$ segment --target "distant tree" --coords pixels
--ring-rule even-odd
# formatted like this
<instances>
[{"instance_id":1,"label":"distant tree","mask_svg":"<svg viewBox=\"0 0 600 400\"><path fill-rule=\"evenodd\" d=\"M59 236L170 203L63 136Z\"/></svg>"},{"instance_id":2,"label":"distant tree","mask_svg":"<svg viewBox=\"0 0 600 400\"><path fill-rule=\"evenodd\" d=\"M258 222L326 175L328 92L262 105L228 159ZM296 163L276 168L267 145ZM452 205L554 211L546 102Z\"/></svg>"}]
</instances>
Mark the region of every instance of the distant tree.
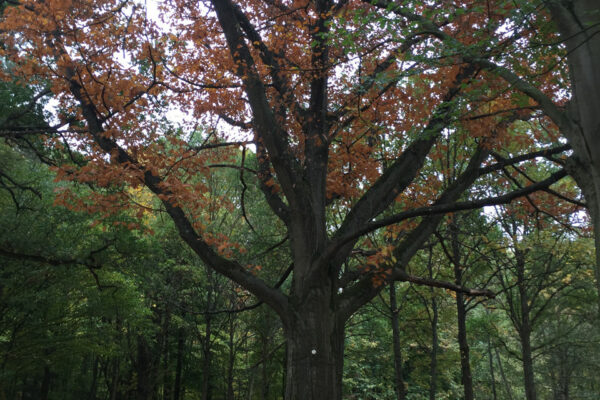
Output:
<instances>
[{"instance_id":1,"label":"distant tree","mask_svg":"<svg viewBox=\"0 0 600 400\"><path fill-rule=\"evenodd\" d=\"M533 400L538 398L536 383L534 361L536 354L541 353L551 340L544 341L539 338L546 320L556 318L555 308L563 298L574 295L576 290L581 290L580 285L574 285L573 276L580 268L585 267L586 260L578 259L570 240L562 234L552 234L550 230L543 232L537 231L534 223L505 215L500 221L506 235L507 253L499 261L501 271L498 276L503 293L498 299L519 336L520 350L519 355L522 365L526 399ZM590 259L588 267L592 264Z\"/></svg>"}]
</instances>

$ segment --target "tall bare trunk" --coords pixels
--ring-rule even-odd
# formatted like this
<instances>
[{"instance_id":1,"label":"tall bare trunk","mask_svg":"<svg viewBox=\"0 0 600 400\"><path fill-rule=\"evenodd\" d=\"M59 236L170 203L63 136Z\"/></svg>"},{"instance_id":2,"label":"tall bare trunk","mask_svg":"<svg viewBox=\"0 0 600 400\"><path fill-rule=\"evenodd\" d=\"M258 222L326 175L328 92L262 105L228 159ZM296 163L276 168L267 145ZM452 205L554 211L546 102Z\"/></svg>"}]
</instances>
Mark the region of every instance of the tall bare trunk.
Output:
<instances>
[{"instance_id":1,"label":"tall bare trunk","mask_svg":"<svg viewBox=\"0 0 600 400\"><path fill-rule=\"evenodd\" d=\"M530 319L530 307L525 278L525 259L523 254L519 249L515 249L515 254L517 265L517 283L519 294L520 313L521 319L519 325L519 334L522 350L522 362L524 378L525 391L527 400L536 400L537 397L534 378L533 359L531 344L531 337L532 327Z\"/></svg>"},{"instance_id":2,"label":"tall bare trunk","mask_svg":"<svg viewBox=\"0 0 600 400\"><path fill-rule=\"evenodd\" d=\"M432 346L430 356L430 377L429 400L436 400L437 386L437 377L438 373L437 362L437 356L439 344L438 331L438 308L437 301L433 294L433 288L432 291L432 298L431 302L432 312L431 326L432 330Z\"/></svg>"},{"instance_id":3,"label":"tall bare trunk","mask_svg":"<svg viewBox=\"0 0 600 400\"><path fill-rule=\"evenodd\" d=\"M528 400L536 400L537 396L534 378L533 361L531 345L530 334L529 329L523 329L520 335L521 344L522 350L522 360L524 379L526 398Z\"/></svg>"},{"instance_id":4,"label":"tall bare trunk","mask_svg":"<svg viewBox=\"0 0 600 400\"><path fill-rule=\"evenodd\" d=\"M110 400L115 400L119 397L119 393L120 371L120 361L118 358L114 358L112 363L113 371L112 375L112 379L110 391ZM138 400L148 400L151 398L149 397L142 398L138 397Z\"/></svg>"},{"instance_id":5,"label":"tall bare trunk","mask_svg":"<svg viewBox=\"0 0 600 400\"><path fill-rule=\"evenodd\" d=\"M227 380L227 400L234 400L234 389L233 385L234 381L235 351L235 347L234 336L235 331L234 326L234 319L233 315L229 315L229 328L228 349L229 353L228 357Z\"/></svg>"},{"instance_id":6,"label":"tall bare trunk","mask_svg":"<svg viewBox=\"0 0 600 400\"><path fill-rule=\"evenodd\" d=\"M493 357L491 349L491 341L488 334L487 343L488 356L489 364L490 376L490 380L492 392L493 397L492 398L493 400L497 400L497 395L495 377L494 368Z\"/></svg>"},{"instance_id":7,"label":"tall bare trunk","mask_svg":"<svg viewBox=\"0 0 600 400\"><path fill-rule=\"evenodd\" d=\"M390 292L390 303L391 319L393 339L394 362L395 374L395 388L397 400L406 400L406 389L403 377L403 371L401 347L400 341L399 320L398 315L399 313L396 295L395 282L391 282L389 290Z\"/></svg>"},{"instance_id":8,"label":"tall bare trunk","mask_svg":"<svg viewBox=\"0 0 600 400\"><path fill-rule=\"evenodd\" d=\"M152 356L146 339L140 334L137 339L138 348L137 361L137 400L151 400L153 391L152 376Z\"/></svg>"},{"instance_id":9,"label":"tall bare trunk","mask_svg":"<svg viewBox=\"0 0 600 400\"><path fill-rule=\"evenodd\" d=\"M501 376L505 389L507 396L509 400L513 400L514 396L513 397L511 386L506 377L503 366L502 367L502 362L498 349L495 347L494 349L496 357L498 361L498 365Z\"/></svg>"},{"instance_id":10,"label":"tall bare trunk","mask_svg":"<svg viewBox=\"0 0 600 400\"><path fill-rule=\"evenodd\" d=\"M183 363L184 355L185 335L185 331L183 327L178 328L177 347L177 356L174 387L174 391L173 400L179 400L182 396L182 379Z\"/></svg>"},{"instance_id":11,"label":"tall bare trunk","mask_svg":"<svg viewBox=\"0 0 600 400\"><path fill-rule=\"evenodd\" d=\"M467 314L463 296L461 293L457 293L456 298L457 311L458 329L458 338L461 363L461 379L464 390L464 400L474 400L472 376L470 365L470 358L468 341L467 337L466 318Z\"/></svg>"},{"instance_id":12,"label":"tall bare trunk","mask_svg":"<svg viewBox=\"0 0 600 400\"><path fill-rule=\"evenodd\" d=\"M437 389L437 376L438 372L437 367L437 356L439 343L438 332L438 306L433 287L430 288L431 300L431 304L432 316L430 321L432 332L432 340L430 356L430 375L429 400L435 400ZM428 264L428 272L431 280L433 277L433 268L431 255L432 251L430 247L430 256Z\"/></svg>"},{"instance_id":13,"label":"tall bare trunk","mask_svg":"<svg viewBox=\"0 0 600 400\"><path fill-rule=\"evenodd\" d=\"M268 339L266 335L263 335L262 340L262 347L261 351L262 353L261 376L261 399L266 400L268 397L269 388L268 367L269 350L268 349Z\"/></svg>"},{"instance_id":14,"label":"tall bare trunk","mask_svg":"<svg viewBox=\"0 0 600 400\"><path fill-rule=\"evenodd\" d=\"M51 373L50 369L48 365L44 365L44 373L41 385L40 392L40 400L47 400L50 389Z\"/></svg>"},{"instance_id":15,"label":"tall bare trunk","mask_svg":"<svg viewBox=\"0 0 600 400\"><path fill-rule=\"evenodd\" d=\"M94 359L92 369L92 381L90 387L88 399L91 400L96 400L96 396L98 383L98 374L99 360L97 356L94 356Z\"/></svg>"},{"instance_id":16,"label":"tall bare trunk","mask_svg":"<svg viewBox=\"0 0 600 400\"><path fill-rule=\"evenodd\" d=\"M458 336L461 364L461 381L463 385L464 396L464 400L474 400L473 390L472 375L470 365L469 347L468 343L466 323L467 311L463 294L456 291L457 320L458 328ZM455 283L460 286L464 284L463 280L461 256L460 251L460 245L458 235L458 228L453 222L450 227L451 242Z\"/></svg>"},{"instance_id":17,"label":"tall bare trunk","mask_svg":"<svg viewBox=\"0 0 600 400\"><path fill-rule=\"evenodd\" d=\"M212 352L211 346L212 334L211 316L208 314L205 323L205 330L203 348L202 376L202 400L211 400L211 374Z\"/></svg>"}]
</instances>

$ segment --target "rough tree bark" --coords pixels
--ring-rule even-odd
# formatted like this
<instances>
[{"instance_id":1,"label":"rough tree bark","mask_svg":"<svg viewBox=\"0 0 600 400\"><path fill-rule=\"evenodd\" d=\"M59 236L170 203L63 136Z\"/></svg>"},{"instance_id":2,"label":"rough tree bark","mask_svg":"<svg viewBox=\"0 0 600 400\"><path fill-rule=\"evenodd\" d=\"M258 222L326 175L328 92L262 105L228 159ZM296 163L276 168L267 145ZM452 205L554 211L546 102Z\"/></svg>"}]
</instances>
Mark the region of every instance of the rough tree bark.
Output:
<instances>
[{"instance_id":1,"label":"rough tree bark","mask_svg":"<svg viewBox=\"0 0 600 400\"><path fill-rule=\"evenodd\" d=\"M332 310L329 300L332 294L320 291L295 308L291 322L285 329L287 344L286 393L286 399L342 399L341 389L344 348L344 321Z\"/></svg>"}]
</instances>

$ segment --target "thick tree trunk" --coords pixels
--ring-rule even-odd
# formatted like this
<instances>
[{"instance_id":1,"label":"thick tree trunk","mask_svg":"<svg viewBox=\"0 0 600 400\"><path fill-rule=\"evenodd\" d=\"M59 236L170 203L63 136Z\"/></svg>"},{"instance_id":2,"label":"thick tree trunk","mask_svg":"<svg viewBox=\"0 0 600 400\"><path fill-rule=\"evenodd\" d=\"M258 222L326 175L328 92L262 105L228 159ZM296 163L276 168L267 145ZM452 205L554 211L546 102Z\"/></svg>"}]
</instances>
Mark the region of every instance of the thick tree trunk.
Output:
<instances>
[{"instance_id":1,"label":"thick tree trunk","mask_svg":"<svg viewBox=\"0 0 600 400\"><path fill-rule=\"evenodd\" d=\"M567 164L570 174L574 179L584 195L590 216L594 231L594 239L596 252L595 259L595 265L594 272L596 289L598 293L598 298L599 304L598 311L600 314L600 203L597 198L600 194L600 189L594 183L594 179L600 181L600 173L596 177L592 172L593 170L589 163L583 163L577 158L571 158Z\"/></svg>"},{"instance_id":2,"label":"thick tree trunk","mask_svg":"<svg viewBox=\"0 0 600 400\"><path fill-rule=\"evenodd\" d=\"M596 255L596 280L597 288L600 294L600 112L600 36L600 3L596 0L545 0L568 49L567 58L571 77L572 95L568 115L570 128L563 127L564 133L573 149L574 153L569 170L582 190L591 215L595 233Z\"/></svg>"},{"instance_id":3,"label":"thick tree trunk","mask_svg":"<svg viewBox=\"0 0 600 400\"><path fill-rule=\"evenodd\" d=\"M395 374L395 388L397 400L406 400L406 389L403 377L403 368L400 338L398 312L399 314L395 288L395 282L390 282L390 303L391 319L393 339L394 362Z\"/></svg>"},{"instance_id":4,"label":"thick tree trunk","mask_svg":"<svg viewBox=\"0 0 600 400\"><path fill-rule=\"evenodd\" d=\"M342 382L344 343L344 324L339 322L334 313L328 309L327 302L320 304L311 301L313 307L302 307L295 313L294 318L285 330L287 345L286 391L284 400L342 400Z\"/></svg>"}]
</instances>

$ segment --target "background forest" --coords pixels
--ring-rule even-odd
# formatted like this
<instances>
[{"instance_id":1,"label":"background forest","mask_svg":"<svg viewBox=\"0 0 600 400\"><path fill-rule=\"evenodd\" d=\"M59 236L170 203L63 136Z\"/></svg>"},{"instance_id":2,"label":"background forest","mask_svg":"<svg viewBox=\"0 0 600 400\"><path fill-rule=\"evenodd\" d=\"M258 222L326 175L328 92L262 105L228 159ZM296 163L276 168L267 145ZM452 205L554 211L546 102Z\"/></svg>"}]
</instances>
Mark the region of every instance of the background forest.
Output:
<instances>
[{"instance_id":1,"label":"background forest","mask_svg":"<svg viewBox=\"0 0 600 400\"><path fill-rule=\"evenodd\" d=\"M298 29L304 29L301 17L328 20L328 25L310 25L308 46L320 69L325 47L346 49L340 59L355 53L367 58L361 32L343 26L377 26L384 32L381 47L397 40L404 52L415 45L413 64L392 77L382 75L395 61L381 49L355 84L339 70L331 75L342 82L330 92L351 98L338 109L341 127L310 117L321 76L311 77L306 105L284 106L288 92L268 93L271 109L304 121L302 127L272 119L289 131L290 169L300 188L286 188L286 165L277 164L278 147L256 133L252 141L229 142L217 132L221 125L179 126L164 116L171 96L152 92L160 73L150 47L132 70L154 81L144 94L103 81L100 98L114 89L126 106L103 104L106 118L95 129L87 107L95 97L91 90L82 101L77 90L99 84L83 74L65 87L49 79L42 63L62 69L62 55L27 55L13 41L56 33L56 28L33 32L21 26L17 35L2 27L2 79L0 83L0 400L245 400L290 398L290 348L290 320L256 278L292 302L312 295L299 284L303 273L296 245L308 234L294 223L294 201L312 191L311 168L325 170L320 194L323 225L328 246L356 227L358 234L329 251L340 269L330 269L332 309L354 294L359 304L343 319L341 397L352 400L399 399L579 400L600 398L600 301L594 238L586 208L592 202L562 168L573 152L541 107L476 70L453 71L454 82L431 73L431 68L449 67L426 53L446 50L416 39L408 25L386 31L390 22L360 2L316 1L314 6L349 11L313 16L308 2L297 14ZM429 142L413 172L411 164L381 197L385 207L353 222L362 205L410 150L417 151ZM341 136L329 143L330 161L312 167L308 141L315 122ZM254 45L265 65L277 59L250 25L261 17L258 5L248 21L232 5L242 40ZM386 118L398 92L410 87L411 93L399 115L414 113L409 130ZM197 250L187 241L174 211L182 211L209 250ZM105 24L100 11L85 16L97 19L82 53L97 45L139 51L125 41L106 44L92 34L95 26ZM541 34L552 36L542 23L503 2L493 2L506 19L534 21ZM541 70L563 55L563 49L532 47ZM230 99L205 115L227 110L237 118L260 115ZM228 66L247 87L254 71L239 61ZM411 20L417 17L383 1L366 2ZM126 109L146 96L156 102L147 114ZM222 259L231 259L246 269L240 276L220 267ZM272 92L282 83L262 70L257 75ZM258 130L222 114L230 129ZM179 60L181 72L168 71L186 86L186 60ZM100 59L88 63L83 55L77 62L89 70L104 68ZM552 75L552 89L562 85L563 69ZM330 37L311 31L317 26L338 31ZM438 9L424 7L423 15L436 21ZM440 23L434 36L446 40L441 32L453 22ZM420 95L431 108L414 111ZM147 127L159 127L160 135L144 137ZM1 9L21 6L20 2L0 1ZM161 45L178 47L177 38L169 36ZM395 135L381 133L383 124L394 125ZM484 8L478 7L458 5L477 16ZM146 147L164 158L143 158ZM406 260L400 257L413 243L417 247ZM469 51L484 51L484 44L470 44ZM413 241L423 225L431 232ZM137 129L144 133L130 142L128 135ZM138 171L144 176L142 184L132 184ZM313 108L335 109L324 100ZM186 91L163 83L174 94ZM269 36L266 44L275 48L278 41ZM41 41L41 52L55 49ZM543 74L526 71L532 81ZM199 154L209 154L198 161L188 161ZM263 7L286 3L265 1ZM73 97L56 95L70 89ZM118 114L132 112L131 121ZM126 18L135 19L136 6ZM295 65L290 76L303 69ZM47 2L60 9L62 2Z\"/></svg>"}]
</instances>

